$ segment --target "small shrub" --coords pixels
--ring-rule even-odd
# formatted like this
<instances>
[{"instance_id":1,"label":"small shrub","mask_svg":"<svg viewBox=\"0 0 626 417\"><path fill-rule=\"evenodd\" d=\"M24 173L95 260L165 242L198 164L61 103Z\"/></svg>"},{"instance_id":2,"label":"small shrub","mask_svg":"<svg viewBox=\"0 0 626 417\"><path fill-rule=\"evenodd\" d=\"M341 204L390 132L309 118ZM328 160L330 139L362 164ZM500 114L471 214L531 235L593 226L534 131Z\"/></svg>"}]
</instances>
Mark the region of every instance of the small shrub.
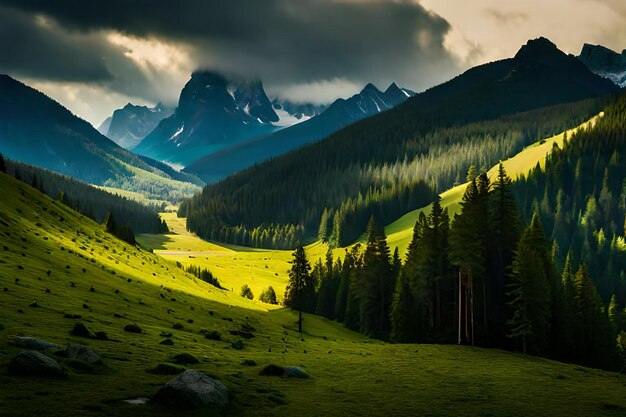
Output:
<instances>
[{"instance_id":1,"label":"small shrub","mask_svg":"<svg viewBox=\"0 0 626 417\"><path fill-rule=\"evenodd\" d=\"M240 295L245 298L247 298L251 300L255 297L254 296L250 288L247 284L244 284L241 288Z\"/></svg>"},{"instance_id":2,"label":"small shrub","mask_svg":"<svg viewBox=\"0 0 626 417\"><path fill-rule=\"evenodd\" d=\"M278 304L276 295L275 291L272 286L270 286L265 290L263 291L259 297L259 300L265 303L271 304L275 304L274 305Z\"/></svg>"}]
</instances>

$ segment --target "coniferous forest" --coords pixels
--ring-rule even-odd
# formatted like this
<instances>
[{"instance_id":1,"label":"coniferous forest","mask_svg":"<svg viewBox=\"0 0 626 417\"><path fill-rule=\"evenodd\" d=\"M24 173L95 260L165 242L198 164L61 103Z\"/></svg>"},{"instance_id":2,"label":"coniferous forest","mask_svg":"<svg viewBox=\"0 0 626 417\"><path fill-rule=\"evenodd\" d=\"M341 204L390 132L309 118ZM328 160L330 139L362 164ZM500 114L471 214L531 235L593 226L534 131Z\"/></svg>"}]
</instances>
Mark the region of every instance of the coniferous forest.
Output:
<instances>
[{"instance_id":1,"label":"coniferous forest","mask_svg":"<svg viewBox=\"0 0 626 417\"><path fill-rule=\"evenodd\" d=\"M387 246L384 230L372 215L367 228L367 244L347 248L343 258L334 260L331 250L311 268L310 281L317 291L309 293L309 301L299 301L304 310L341 322L348 327L375 338L402 343L456 343L503 348L609 370L621 370L624 362L626 336L622 306L626 303L626 260L624 253L626 186L626 167L622 156L626 150L626 96L608 105L596 125L568 137L563 150L555 149L548 159L545 168L536 167L528 177L513 183L501 165L497 175L491 182L484 171L477 175L473 166L468 175L469 183L462 200L460 213L451 218L436 198L428 215L422 213L416 223L406 257L402 259Z\"/></svg>"},{"instance_id":2,"label":"coniferous forest","mask_svg":"<svg viewBox=\"0 0 626 417\"><path fill-rule=\"evenodd\" d=\"M363 141L381 139L379 130L389 125L376 126L377 116L366 120L367 128L348 127L318 143L243 171L215 184L207 186L200 194L180 204L179 215L187 218L188 229L207 239L259 247L284 249L319 238L336 246L344 246L352 242L364 232L371 215L375 215L381 223L385 224L432 201L434 195L461 181L468 166L490 167L501 158L512 156L531 143L582 123L600 110L606 99L593 99L487 120L479 107L465 112L468 122L459 122L458 113L432 115L411 121L412 131L398 121L402 129L384 131L385 145L363 146ZM405 117L398 109L392 109L386 117Z\"/></svg>"}]
</instances>

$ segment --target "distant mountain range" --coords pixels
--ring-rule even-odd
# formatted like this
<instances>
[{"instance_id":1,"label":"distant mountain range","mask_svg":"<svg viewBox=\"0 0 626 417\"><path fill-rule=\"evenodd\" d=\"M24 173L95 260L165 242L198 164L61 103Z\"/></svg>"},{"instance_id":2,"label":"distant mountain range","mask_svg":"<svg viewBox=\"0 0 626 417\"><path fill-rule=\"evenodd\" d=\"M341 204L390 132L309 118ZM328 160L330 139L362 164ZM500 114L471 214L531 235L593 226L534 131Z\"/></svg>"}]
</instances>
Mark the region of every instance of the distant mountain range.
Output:
<instances>
[{"instance_id":1,"label":"distant mountain range","mask_svg":"<svg viewBox=\"0 0 626 417\"><path fill-rule=\"evenodd\" d=\"M388 110L404 101L415 94L413 91L399 88L394 82L383 93L370 83L359 93L347 99L339 99L334 102L325 110L319 114L303 122L263 137L257 138L228 148L222 151L210 154L196 161L184 169L184 172L192 173L199 176L206 182L214 182L228 175L270 158L282 155L290 151L315 141L319 140L352 123L380 112Z\"/></svg>"},{"instance_id":2,"label":"distant mountain range","mask_svg":"<svg viewBox=\"0 0 626 417\"><path fill-rule=\"evenodd\" d=\"M161 120L153 131L134 147L133 151L151 158L184 167L194 165L188 172L196 172L214 180L268 158L282 154L303 145L319 139L357 120L388 109L415 93L409 90L398 88L394 83L384 94L370 84L360 93L347 100L340 99L328 106L309 103L299 103L280 98L270 101L261 82L248 80L207 71L194 72L181 93L178 106L172 115ZM212 164L219 159L218 165L207 167L207 163ZM112 132L114 119L107 131ZM128 125L120 124L126 129Z\"/></svg>"},{"instance_id":3,"label":"distant mountain range","mask_svg":"<svg viewBox=\"0 0 626 417\"><path fill-rule=\"evenodd\" d=\"M87 122L79 118L58 103L41 93L6 75L0 75L0 152L11 159L46 168L93 184L115 187L136 191L151 187L155 189L166 184L173 189L192 191L195 187L188 183L202 184L198 179L190 175L178 172L166 165L148 158L139 156L124 149L100 133Z\"/></svg>"},{"instance_id":4,"label":"distant mountain range","mask_svg":"<svg viewBox=\"0 0 626 417\"><path fill-rule=\"evenodd\" d=\"M582 62L593 72L601 76L609 79L622 88L626 87L626 50L623 50L621 54L603 46L599 45L584 44L581 53L577 58Z\"/></svg>"},{"instance_id":5,"label":"distant mountain range","mask_svg":"<svg viewBox=\"0 0 626 417\"><path fill-rule=\"evenodd\" d=\"M115 110L113 114L109 117L98 127L98 131L125 149L130 149L134 147L156 127L160 121L172 115L174 110L159 103L155 107L139 106L129 103L120 109Z\"/></svg>"},{"instance_id":6,"label":"distant mountain range","mask_svg":"<svg viewBox=\"0 0 626 417\"><path fill-rule=\"evenodd\" d=\"M280 121L260 81L251 81L234 78L229 79L219 74L211 72L195 72L182 90L177 108L171 116L162 120L154 130L132 150L138 153L159 160L186 165L202 156L222 149L253 137L268 134L278 128L273 124Z\"/></svg>"}]
</instances>

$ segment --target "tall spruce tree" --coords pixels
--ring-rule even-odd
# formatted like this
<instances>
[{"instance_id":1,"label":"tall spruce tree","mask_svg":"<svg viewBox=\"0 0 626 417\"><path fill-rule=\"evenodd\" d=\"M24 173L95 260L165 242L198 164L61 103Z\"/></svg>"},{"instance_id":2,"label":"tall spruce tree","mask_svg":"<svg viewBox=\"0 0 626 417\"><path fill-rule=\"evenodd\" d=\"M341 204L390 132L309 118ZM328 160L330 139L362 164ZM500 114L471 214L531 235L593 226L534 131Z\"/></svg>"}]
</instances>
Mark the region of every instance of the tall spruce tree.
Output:
<instances>
[{"instance_id":1,"label":"tall spruce tree","mask_svg":"<svg viewBox=\"0 0 626 417\"><path fill-rule=\"evenodd\" d=\"M490 337L496 345L502 345L502 338L506 332L506 310L508 269L512 262L514 251L520 236L520 217L512 190L511 179L507 174L501 162L498 167L498 173L492 187L489 204L488 217L488 223L490 230L490 238L488 242L489 269L490 281L488 309L491 313L488 318L491 332Z\"/></svg>"},{"instance_id":2,"label":"tall spruce tree","mask_svg":"<svg viewBox=\"0 0 626 417\"><path fill-rule=\"evenodd\" d=\"M534 246L533 229L529 226L524 232L517 247L513 261L509 286L509 305L513 315L508 322L509 330L508 336L521 344L522 352L543 355L547 353L549 348L550 316L550 289L547 279L541 255Z\"/></svg>"},{"instance_id":3,"label":"tall spruce tree","mask_svg":"<svg viewBox=\"0 0 626 417\"><path fill-rule=\"evenodd\" d=\"M563 271L561 277L562 293L564 309L563 317L561 318L564 331L561 335L559 342L559 347L557 351L559 356L558 359L565 361L573 361L575 346L577 342L577 326L575 314L574 289L573 283L574 279L571 268L571 250L567 255L564 264Z\"/></svg>"},{"instance_id":4,"label":"tall spruce tree","mask_svg":"<svg viewBox=\"0 0 626 417\"><path fill-rule=\"evenodd\" d=\"M385 340L389 335L390 328L389 315L394 283L393 271L390 262L390 254L383 228L377 222L373 215L367 227L368 241L363 257L363 266L360 272L360 327L362 332L369 336Z\"/></svg>"},{"instance_id":5,"label":"tall spruce tree","mask_svg":"<svg viewBox=\"0 0 626 417\"><path fill-rule=\"evenodd\" d=\"M397 281L393 297L390 316L391 326L391 341L398 343L402 343L415 342L417 339L415 321L416 312L415 309L415 303L408 280L405 274L401 273Z\"/></svg>"},{"instance_id":6,"label":"tall spruce tree","mask_svg":"<svg viewBox=\"0 0 626 417\"><path fill-rule=\"evenodd\" d=\"M584 365L612 370L620 369L619 359L617 354L616 337L602 302L584 264L582 264L576 274L574 280L574 304L577 326L577 343L575 353L575 361Z\"/></svg>"},{"instance_id":7,"label":"tall spruce tree","mask_svg":"<svg viewBox=\"0 0 626 417\"><path fill-rule=\"evenodd\" d=\"M298 311L298 331L302 334L302 313L311 303L311 293L314 294L315 286L310 274L311 268L309 261L307 259L305 249L300 244L293 253L292 267L289 271L289 276L290 280L286 290L285 298L284 302L286 306Z\"/></svg>"},{"instance_id":8,"label":"tall spruce tree","mask_svg":"<svg viewBox=\"0 0 626 417\"><path fill-rule=\"evenodd\" d=\"M457 303L458 323L457 339L459 344L469 343L474 344L475 340L475 284L484 273L485 265L483 256L484 252L484 242L481 238L483 232L486 214L481 210L485 207L481 204L481 197L475 179L468 184L462 199L460 214L456 215L451 229L449 258L452 264L456 265L458 270L457 287L458 302Z\"/></svg>"},{"instance_id":9,"label":"tall spruce tree","mask_svg":"<svg viewBox=\"0 0 626 417\"><path fill-rule=\"evenodd\" d=\"M332 227L331 221L332 219L328 209L323 210L318 231L318 239L324 242L327 242L329 237L329 233Z\"/></svg>"}]
</instances>

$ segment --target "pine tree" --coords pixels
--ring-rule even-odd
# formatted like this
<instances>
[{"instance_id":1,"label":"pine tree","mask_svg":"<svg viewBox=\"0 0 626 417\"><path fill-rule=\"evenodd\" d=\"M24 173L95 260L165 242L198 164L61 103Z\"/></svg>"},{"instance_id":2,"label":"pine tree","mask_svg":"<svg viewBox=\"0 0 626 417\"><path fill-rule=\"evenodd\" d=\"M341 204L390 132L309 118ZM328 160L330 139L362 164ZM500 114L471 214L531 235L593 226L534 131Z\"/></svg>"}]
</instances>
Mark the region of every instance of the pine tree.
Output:
<instances>
[{"instance_id":1,"label":"pine tree","mask_svg":"<svg viewBox=\"0 0 626 417\"><path fill-rule=\"evenodd\" d=\"M325 208L322 214L318 231L318 239L323 242L327 242L329 237L330 227L329 223L331 219L329 211Z\"/></svg>"},{"instance_id":2,"label":"pine tree","mask_svg":"<svg viewBox=\"0 0 626 417\"><path fill-rule=\"evenodd\" d=\"M509 337L521 343L523 353L546 354L549 346L550 316L550 288L548 284L541 256L533 246L532 230L530 226L524 233L517 247L514 257L512 267L509 297L509 303L512 313L512 317L507 323L509 327Z\"/></svg>"},{"instance_id":3,"label":"pine tree","mask_svg":"<svg viewBox=\"0 0 626 417\"><path fill-rule=\"evenodd\" d=\"M285 299L285 305L298 311L298 331L302 334L302 313L312 301L310 299L312 291L314 294L315 288L314 283L310 275L311 267L303 247L300 244L293 253L292 265L289 274L290 280L286 290Z\"/></svg>"},{"instance_id":4,"label":"pine tree","mask_svg":"<svg viewBox=\"0 0 626 417\"><path fill-rule=\"evenodd\" d=\"M505 334L506 298L508 275L507 268L511 265L514 251L520 236L520 219L515 199L512 192L512 183L501 162L498 168L498 174L492 188L490 196L488 215L488 223L490 230L490 238L488 242L489 272L491 283L489 290L489 312L489 324L494 338L501 343L501 337Z\"/></svg>"},{"instance_id":5,"label":"pine tree","mask_svg":"<svg viewBox=\"0 0 626 417\"><path fill-rule=\"evenodd\" d=\"M334 267L332 250L330 247L326 254L325 264L321 266L321 259L320 262L320 272L319 277L320 283L315 314L323 316L332 320L335 319L336 298L339 284L339 278L336 276Z\"/></svg>"},{"instance_id":6,"label":"pine tree","mask_svg":"<svg viewBox=\"0 0 626 417\"><path fill-rule=\"evenodd\" d=\"M474 344L475 338L475 325L474 321L475 303L475 284L485 271L484 256L484 241L480 238L484 232L484 222L487 214L482 211L481 197L474 179L468 185L462 199L461 206L461 213L455 216L450 235L450 250L449 255L451 263L458 267L458 289L457 294L459 298L457 305L458 319L458 343L469 343Z\"/></svg>"},{"instance_id":7,"label":"pine tree","mask_svg":"<svg viewBox=\"0 0 626 417\"><path fill-rule=\"evenodd\" d=\"M574 360L574 352L577 341L577 325L575 315L574 289L573 282L573 275L571 271L571 252L567 253L561 278L561 283L563 298L564 314L561 320L564 331L561 335L557 352L560 360L569 361Z\"/></svg>"},{"instance_id":8,"label":"pine tree","mask_svg":"<svg viewBox=\"0 0 626 417\"><path fill-rule=\"evenodd\" d=\"M389 257L389 250L383 228L379 226L373 215L367 227L368 241L363 257L363 267L360 273L360 330L367 335L381 339L387 338L390 330L389 315L392 295L394 287L394 279Z\"/></svg>"},{"instance_id":9,"label":"pine tree","mask_svg":"<svg viewBox=\"0 0 626 417\"><path fill-rule=\"evenodd\" d=\"M337 321L341 322L345 322L350 286L350 278L352 273L356 267L357 260L359 256L360 245L358 244L353 246L351 250L346 249L343 263L340 274L336 298L335 312Z\"/></svg>"},{"instance_id":10,"label":"pine tree","mask_svg":"<svg viewBox=\"0 0 626 417\"><path fill-rule=\"evenodd\" d=\"M616 341L616 336L612 327L601 300L584 264L579 269L574 278L574 306L578 328L575 355L575 361L584 365L612 370L619 369Z\"/></svg>"},{"instance_id":11,"label":"pine tree","mask_svg":"<svg viewBox=\"0 0 626 417\"><path fill-rule=\"evenodd\" d=\"M415 331L414 317L416 316L415 303L408 281L405 275L401 273L397 281L392 303L390 317L392 330L391 331L391 341L399 343L415 342L417 338Z\"/></svg>"},{"instance_id":12,"label":"pine tree","mask_svg":"<svg viewBox=\"0 0 626 417\"><path fill-rule=\"evenodd\" d=\"M613 294L610 301L608 308L608 316L617 334L623 330L622 323L622 315L621 308L617 301L617 298L615 294Z\"/></svg>"},{"instance_id":13,"label":"pine tree","mask_svg":"<svg viewBox=\"0 0 626 417\"><path fill-rule=\"evenodd\" d=\"M107 212L104 219L102 224L105 228L106 232L113 234L115 231L117 226L116 225L115 221L111 212Z\"/></svg>"},{"instance_id":14,"label":"pine tree","mask_svg":"<svg viewBox=\"0 0 626 417\"><path fill-rule=\"evenodd\" d=\"M5 160L2 154L0 152L0 172L6 173L6 165Z\"/></svg>"}]
</instances>

